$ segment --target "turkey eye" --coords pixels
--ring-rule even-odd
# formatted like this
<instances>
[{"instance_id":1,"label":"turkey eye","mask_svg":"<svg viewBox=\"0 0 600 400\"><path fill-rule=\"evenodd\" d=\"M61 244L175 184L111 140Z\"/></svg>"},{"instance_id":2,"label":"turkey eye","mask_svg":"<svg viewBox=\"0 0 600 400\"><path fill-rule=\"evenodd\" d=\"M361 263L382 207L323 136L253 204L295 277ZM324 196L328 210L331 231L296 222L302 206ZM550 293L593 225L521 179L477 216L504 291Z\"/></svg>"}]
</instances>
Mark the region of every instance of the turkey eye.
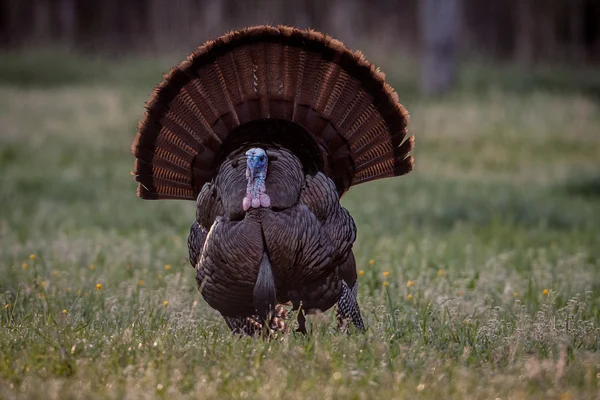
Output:
<instances>
[{"instance_id":1,"label":"turkey eye","mask_svg":"<svg viewBox=\"0 0 600 400\"><path fill-rule=\"evenodd\" d=\"M260 156L259 160L260 162L264 162L265 158L264 156Z\"/></svg>"}]
</instances>

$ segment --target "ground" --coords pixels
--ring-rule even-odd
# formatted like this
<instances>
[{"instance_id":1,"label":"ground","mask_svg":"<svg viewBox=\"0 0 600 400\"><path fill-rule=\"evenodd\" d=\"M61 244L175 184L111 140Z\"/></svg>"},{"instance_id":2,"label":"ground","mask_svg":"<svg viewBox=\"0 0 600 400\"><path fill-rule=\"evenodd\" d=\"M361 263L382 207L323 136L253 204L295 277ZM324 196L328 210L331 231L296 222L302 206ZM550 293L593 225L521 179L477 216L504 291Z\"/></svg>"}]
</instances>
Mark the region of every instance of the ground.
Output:
<instances>
[{"instance_id":1,"label":"ground","mask_svg":"<svg viewBox=\"0 0 600 400\"><path fill-rule=\"evenodd\" d=\"M156 202L137 199L130 145L152 86L162 78L154 63L135 60L107 62L7 54L0 56L0 353L0 398L252 398L571 399L596 399L600 394L600 130L599 75L545 72L534 76L466 68L455 92L441 99L419 99L410 83L386 71L412 116L411 131L416 137L416 169L409 176L356 186L341 201L354 217L359 231L355 249L360 278L359 300L369 329L365 335L336 333L333 311L312 318L308 336L292 335L265 341L231 336L221 318L202 301L187 259L186 235L195 215L193 202Z\"/></svg>"}]
</instances>

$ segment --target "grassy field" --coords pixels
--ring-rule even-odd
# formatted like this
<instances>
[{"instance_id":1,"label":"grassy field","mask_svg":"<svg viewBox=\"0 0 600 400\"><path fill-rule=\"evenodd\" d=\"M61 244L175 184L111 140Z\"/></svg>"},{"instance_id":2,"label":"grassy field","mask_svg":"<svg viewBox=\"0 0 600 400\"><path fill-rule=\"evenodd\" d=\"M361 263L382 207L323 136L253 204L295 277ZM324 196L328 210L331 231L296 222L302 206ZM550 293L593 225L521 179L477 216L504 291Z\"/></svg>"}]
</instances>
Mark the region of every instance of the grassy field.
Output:
<instances>
[{"instance_id":1,"label":"grassy field","mask_svg":"<svg viewBox=\"0 0 600 400\"><path fill-rule=\"evenodd\" d=\"M186 235L194 217L194 203L146 202L136 198L129 149L150 90L161 78L161 65L136 62L109 63L0 55L0 398L266 398L557 399L600 399L600 108L598 74L548 73L527 77L499 71L465 70L456 92L440 100L423 100L414 95L414 86L386 70L412 117L411 130L417 137L416 170L406 177L360 185L342 200L354 217L359 231L355 249L360 276L360 301L369 329L365 335L346 335L335 332L333 312L312 318L309 336L288 335L268 342L231 336L221 318L202 301L187 259Z\"/></svg>"}]
</instances>

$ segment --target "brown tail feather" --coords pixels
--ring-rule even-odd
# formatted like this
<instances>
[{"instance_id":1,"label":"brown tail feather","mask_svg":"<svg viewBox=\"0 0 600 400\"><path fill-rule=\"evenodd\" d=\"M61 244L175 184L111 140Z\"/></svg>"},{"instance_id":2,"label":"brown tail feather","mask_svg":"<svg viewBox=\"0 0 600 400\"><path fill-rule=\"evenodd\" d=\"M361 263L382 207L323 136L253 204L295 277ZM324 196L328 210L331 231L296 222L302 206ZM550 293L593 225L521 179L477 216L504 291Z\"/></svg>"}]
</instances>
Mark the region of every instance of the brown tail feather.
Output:
<instances>
[{"instance_id":1,"label":"brown tail feather","mask_svg":"<svg viewBox=\"0 0 600 400\"><path fill-rule=\"evenodd\" d=\"M397 157L404 158L413 149L415 141L414 136L411 136L399 146L395 147L389 142L372 140L363 150L356 153L360 154L355 158L356 168L356 172L360 172L367 168L384 160L391 160Z\"/></svg>"},{"instance_id":2,"label":"brown tail feather","mask_svg":"<svg viewBox=\"0 0 600 400\"><path fill-rule=\"evenodd\" d=\"M305 131L296 138L283 137L290 131L256 132L257 137L290 147L318 149L318 165L335 183L340 195L354 185L372 180L405 174L411 171L415 161L408 155L414 144L413 137L406 140L408 113L398 102L397 94L385 83L383 75L358 52L353 53L340 42L320 33L285 27L258 26L227 34L198 48L188 59L170 71L147 104L147 110L132 146L132 151L137 159L134 173L139 184L138 195L146 199L195 199L203 184L213 178L232 140L241 144L240 131L252 138L252 130L238 128L253 121L272 120L275 127L277 120L289 121ZM308 145L301 140L314 141Z\"/></svg>"},{"instance_id":3,"label":"brown tail feather","mask_svg":"<svg viewBox=\"0 0 600 400\"><path fill-rule=\"evenodd\" d=\"M380 162L362 171L355 174L355 178L354 185L380 179L385 178L404 175L410 172L414 167L414 159L411 155L403 159L399 158L387 159Z\"/></svg>"}]
</instances>

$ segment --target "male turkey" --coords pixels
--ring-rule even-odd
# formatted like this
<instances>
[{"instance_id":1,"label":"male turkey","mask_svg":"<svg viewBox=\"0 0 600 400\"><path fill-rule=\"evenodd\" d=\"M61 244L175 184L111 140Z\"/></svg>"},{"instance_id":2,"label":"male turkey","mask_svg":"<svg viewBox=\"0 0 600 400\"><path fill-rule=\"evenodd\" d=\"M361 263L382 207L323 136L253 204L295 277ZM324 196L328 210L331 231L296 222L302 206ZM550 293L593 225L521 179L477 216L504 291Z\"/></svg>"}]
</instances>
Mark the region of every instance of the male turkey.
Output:
<instances>
[{"instance_id":1,"label":"male turkey","mask_svg":"<svg viewBox=\"0 0 600 400\"><path fill-rule=\"evenodd\" d=\"M320 33L285 27L258 26L227 34L202 46L168 74L147 103L147 109L131 149L136 159L134 175L139 184L137 195L144 199L174 199L197 200L197 214L189 236L189 257L202 295L209 305L219 311L232 331L255 334L263 322L269 323L278 303L291 302L293 309L299 309L299 330L304 331L304 312L325 311L336 304L339 320L350 320L359 330L364 328L357 300L357 275L352 246L356 236L356 228L350 215L340 204L339 199L351 186L378 179L406 174L413 169L413 158L409 155L414 143L414 137L407 138L408 115L382 74L359 53L353 53L340 42Z\"/></svg>"}]
</instances>

